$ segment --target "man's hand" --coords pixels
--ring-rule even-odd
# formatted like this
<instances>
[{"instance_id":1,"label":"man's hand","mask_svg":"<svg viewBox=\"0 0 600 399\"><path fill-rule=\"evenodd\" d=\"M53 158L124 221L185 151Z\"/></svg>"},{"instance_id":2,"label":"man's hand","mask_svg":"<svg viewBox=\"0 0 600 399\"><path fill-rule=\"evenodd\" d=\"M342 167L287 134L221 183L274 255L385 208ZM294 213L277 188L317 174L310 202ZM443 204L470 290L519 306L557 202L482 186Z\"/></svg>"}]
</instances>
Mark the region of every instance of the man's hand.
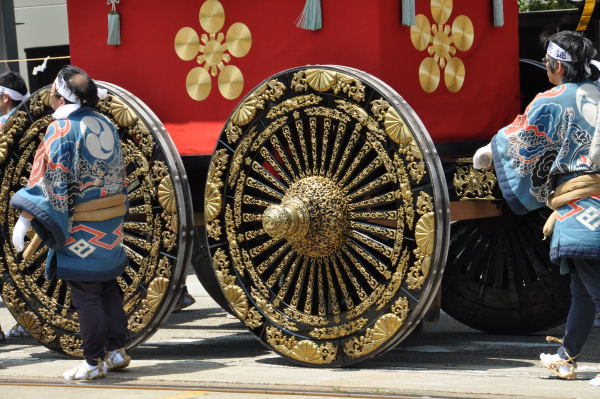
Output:
<instances>
[{"instance_id":1,"label":"man's hand","mask_svg":"<svg viewBox=\"0 0 600 399\"><path fill-rule=\"evenodd\" d=\"M12 237L12 241L14 246L18 252L22 252L24 249L24 238L31 225L31 219L21 215L17 221L14 228Z\"/></svg>"},{"instance_id":2,"label":"man's hand","mask_svg":"<svg viewBox=\"0 0 600 399\"><path fill-rule=\"evenodd\" d=\"M474 168L479 169L490 169L492 166L492 159L491 142L485 146L478 149L473 157L473 164Z\"/></svg>"}]
</instances>

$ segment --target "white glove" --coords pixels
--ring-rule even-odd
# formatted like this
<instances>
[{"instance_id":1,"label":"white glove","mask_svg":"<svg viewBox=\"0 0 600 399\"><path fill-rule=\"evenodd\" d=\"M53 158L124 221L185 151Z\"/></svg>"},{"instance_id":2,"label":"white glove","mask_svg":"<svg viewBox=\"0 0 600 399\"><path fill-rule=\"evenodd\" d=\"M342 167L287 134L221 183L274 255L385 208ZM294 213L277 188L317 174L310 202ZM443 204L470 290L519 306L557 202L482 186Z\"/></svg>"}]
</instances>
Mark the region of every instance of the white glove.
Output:
<instances>
[{"instance_id":1,"label":"white glove","mask_svg":"<svg viewBox=\"0 0 600 399\"><path fill-rule=\"evenodd\" d=\"M491 168L492 164L492 159L491 142L485 146L478 149L473 157L473 164L474 168L479 169L487 169Z\"/></svg>"},{"instance_id":2,"label":"white glove","mask_svg":"<svg viewBox=\"0 0 600 399\"><path fill-rule=\"evenodd\" d=\"M30 227L31 223L31 219L25 217L21 215L18 219L15 225L12 236L12 241L14 246L18 252L22 252L25 248L24 241L25 236Z\"/></svg>"}]
</instances>

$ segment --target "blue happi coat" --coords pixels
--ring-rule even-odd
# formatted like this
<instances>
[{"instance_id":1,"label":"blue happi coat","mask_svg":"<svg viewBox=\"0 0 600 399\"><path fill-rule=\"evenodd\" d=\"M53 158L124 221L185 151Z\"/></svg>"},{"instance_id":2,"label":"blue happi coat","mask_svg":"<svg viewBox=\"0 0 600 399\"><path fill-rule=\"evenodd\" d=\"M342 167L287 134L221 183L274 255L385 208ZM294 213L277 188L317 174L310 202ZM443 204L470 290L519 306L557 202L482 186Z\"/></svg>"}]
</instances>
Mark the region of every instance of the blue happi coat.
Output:
<instances>
[{"instance_id":1,"label":"blue happi coat","mask_svg":"<svg viewBox=\"0 0 600 399\"><path fill-rule=\"evenodd\" d=\"M56 277L67 280L86 281L109 281L120 275L128 261L122 243L123 216L103 221L72 221L73 208L80 203L109 196L125 193L125 167L117 132L113 124L104 116L87 108L80 108L69 115L67 119L56 120L50 124L36 152L27 186L19 190L11 199L12 205L33 215L32 225L45 244L50 248L46 265L46 279Z\"/></svg>"},{"instance_id":2,"label":"blue happi coat","mask_svg":"<svg viewBox=\"0 0 600 399\"><path fill-rule=\"evenodd\" d=\"M507 203L519 215L545 206L556 187L575 177L585 174L600 173L600 166L592 163L589 158L590 143L594 132L600 98L600 87L589 81L577 83L566 83L539 94L529 105L523 115L519 115L512 124L501 129L492 139L493 160L500 188ZM560 263L561 258L600 258L600 197L593 196L573 201L559 208L551 243L550 258L555 263Z\"/></svg>"}]
</instances>

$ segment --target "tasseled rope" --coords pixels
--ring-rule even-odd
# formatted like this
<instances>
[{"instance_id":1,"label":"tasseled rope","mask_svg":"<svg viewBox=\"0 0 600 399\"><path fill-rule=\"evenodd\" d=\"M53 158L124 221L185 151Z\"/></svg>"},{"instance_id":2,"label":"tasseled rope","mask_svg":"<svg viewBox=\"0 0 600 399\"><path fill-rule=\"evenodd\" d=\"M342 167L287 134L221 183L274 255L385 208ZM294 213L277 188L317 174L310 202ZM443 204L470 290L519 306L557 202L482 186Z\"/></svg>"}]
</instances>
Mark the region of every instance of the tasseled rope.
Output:
<instances>
[{"instance_id":1,"label":"tasseled rope","mask_svg":"<svg viewBox=\"0 0 600 399\"><path fill-rule=\"evenodd\" d=\"M296 26L302 29L314 31L322 29L322 19L321 0L306 0L306 2L303 11L300 15L296 21Z\"/></svg>"},{"instance_id":2,"label":"tasseled rope","mask_svg":"<svg viewBox=\"0 0 600 399\"><path fill-rule=\"evenodd\" d=\"M121 1L119 0L107 0L107 4L112 6L112 8L108 15L108 36L107 45L121 45L120 34L120 18L119 14L116 9L116 5Z\"/></svg>"}]
</instances>

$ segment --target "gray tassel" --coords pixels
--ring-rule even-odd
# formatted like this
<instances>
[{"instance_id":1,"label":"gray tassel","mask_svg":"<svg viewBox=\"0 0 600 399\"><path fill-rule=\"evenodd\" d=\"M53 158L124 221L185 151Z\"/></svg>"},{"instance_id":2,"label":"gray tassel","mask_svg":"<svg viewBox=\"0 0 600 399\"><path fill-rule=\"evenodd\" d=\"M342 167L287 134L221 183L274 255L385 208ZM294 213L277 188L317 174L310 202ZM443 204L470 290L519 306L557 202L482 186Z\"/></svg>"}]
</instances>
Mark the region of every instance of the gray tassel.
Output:
<instances>
[{"instance_id":1,"label":"gray tassel","mask_svg":"<svg viewBox=\"0 0 600 399\"><path fill-rule=\"evenodd\" d=\"M497 27L501 27L504 26L503 0L493 0L493 26Z\"/></svg>"},{"instance_id":2,"label":"gray tassel","mask_svg":"<svg viewBox=\"0 0 600 399\"><path fill-rule=\"evenodd\" d=\"M401 20L402 25L409 26L416 24L415 7L415 0L402 0L402 22Z\"/></svg>"},{"instance_id":3,"label":"gray tassel","mask_svg":"<svg viewBox=\"0 0 600 399\"><path fill-rule=\"evenodd\" d=\"M116 12L110 12L108 15L108 36L107 45L121 45L120 34L120 15Z\"/></svg>"},{"instance_id":4,"label":"gray tassel","mask_svg":"<svg viewBox=\"0 0 600 399\"><path fill-rule=\"evenodd\" d=\"M296 22L296 26L302 29L308 30L315 31L322 29L322 19L321 0L306 0L305 6L302 13L301 13Z\"/></svg>"}]
</instances>

